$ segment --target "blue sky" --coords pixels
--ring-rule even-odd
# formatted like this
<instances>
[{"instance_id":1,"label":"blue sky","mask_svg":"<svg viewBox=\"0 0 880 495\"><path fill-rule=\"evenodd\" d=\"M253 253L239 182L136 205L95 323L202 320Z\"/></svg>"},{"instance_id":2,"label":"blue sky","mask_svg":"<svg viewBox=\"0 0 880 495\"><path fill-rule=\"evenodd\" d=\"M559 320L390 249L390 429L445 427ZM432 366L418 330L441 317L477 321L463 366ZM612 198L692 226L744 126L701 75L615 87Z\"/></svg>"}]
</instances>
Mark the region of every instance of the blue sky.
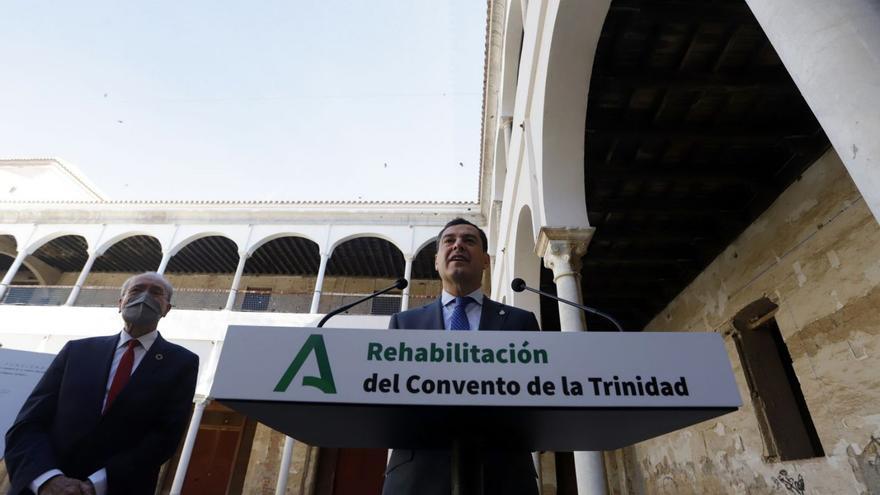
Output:
<instances>
[{"instance_id":1,"label":"blue sky","mask_svg":"<svg viewBox=\"0 0 880 495\"><path fill-rule=\"evenodd\" d=\"M57 2L16 0L4 2L0 19L0 62L4 68L0 83L0 158L59 157L76 165L111 199L418 200L477 200L486 3L481 0L419 1L295 1L235 2L201 1Z\"/></svg>"}]
</instances>

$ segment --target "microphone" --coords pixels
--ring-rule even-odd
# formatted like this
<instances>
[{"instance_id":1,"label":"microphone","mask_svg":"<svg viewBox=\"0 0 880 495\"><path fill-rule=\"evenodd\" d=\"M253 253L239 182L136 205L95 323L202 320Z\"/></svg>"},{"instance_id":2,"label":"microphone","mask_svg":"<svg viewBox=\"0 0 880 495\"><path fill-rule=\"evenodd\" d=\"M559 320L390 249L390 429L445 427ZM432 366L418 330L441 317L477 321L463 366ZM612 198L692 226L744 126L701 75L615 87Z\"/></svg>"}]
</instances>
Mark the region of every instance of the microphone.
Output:
<instances>
[{"instance_id":1,"label":"microphone","mask_svg":"<svg viewBox=\"0 0 880 495\"><path fill-rule=\"evenodd\" d=\"M542 296L547 297L580 309L586 312L591 313L604 318L614 324L618 331L623 331L623 328L617 320L608 314L591 307L575 303L552 294L536 289L527 286L524 280L520 278L515 278L511 283L511 289L515 292L521 292L525 290L536 293Z\"/></svg>"},{"instance_id":2,"label":"microphone","mask_svg":"<svg viewBox=\"0 0 880 495\"><path fill-rule=\"evenodd\" d=\"M391 286L385 288L374 292L373 293L346 305L340 307L330 312L323 317L318 324L316 328L321 328L330 318L351 308L366 301L370 300L378 296L386 293L392 290L397 289L402 290L408 286L408 281L404 278L400 278L394 282Z\"/></svg>"}]
</instances>

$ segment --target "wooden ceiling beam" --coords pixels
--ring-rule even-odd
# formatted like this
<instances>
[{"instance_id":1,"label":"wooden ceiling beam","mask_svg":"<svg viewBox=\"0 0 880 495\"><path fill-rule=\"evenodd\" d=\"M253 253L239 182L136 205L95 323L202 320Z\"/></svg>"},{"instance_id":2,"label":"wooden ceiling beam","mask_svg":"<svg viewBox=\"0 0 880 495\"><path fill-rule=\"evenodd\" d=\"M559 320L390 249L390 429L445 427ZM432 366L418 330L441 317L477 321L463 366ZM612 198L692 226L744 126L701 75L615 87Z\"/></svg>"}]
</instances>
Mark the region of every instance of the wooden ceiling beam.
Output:
<instances>
[{"instance_id":1,"label":"wooden ceiling beam","mask_svg":"<svg viewBox=\"0 0 880 495\"><path fill-rule=\"evenodd\" d=\"M649 198L639 197L637 198L600 198L587 200L587 212L598 213L659 214L707 217L713 217L728 214L738 214L744 211L749 198L715 199L697 199L685 200L681 199Z\"/></svg>"},{"instance_id":2,"label":"wooden ceiling beam","mask_svg":"<svg viewBox=\"0 0 880 495\"><path fill-rule=\"evenodd\" d=\"M739 75L732 75L693 73L651 74L638 73L632 74L605 74L601 73L592 76L590 85L597 85L601 88L618 88L623 87L642 90L668 90L741 92L742 91L788 91L795 92L796 88L787 74L777 72Z\"/></svg>"},{"instance_id":3,"label":"wooden ceiling beam","mask_svg":"<svg viewBox=\"0 0 880 495\"><path fill-rule=\"evenodd\" d=\"M636 16L640 19L662 22L705 22L750 23L757 24L757 21L745 3L708 3L703 0L686 1L678 0L655 1L651 0L616 0L610 6L609 15L623 14Z\"/></svg>"},{"instance_id":4,"label":"wooden ceiling beam","mask_svg":"<svg viewBox=\"0 0 880 495\"><path fill-rule=\"evenodd\" d=\"M586 132L587 143L592 138L622 139L643 141L648 139L659 140L682 140L726 144L761 145L768 146L783 143L787 140L814 138L813 134L802 130L781 130L777 129L763 130L750 130L742 128L727 129L711 128L695 128L661 129L652 128L638 129L613 129L605 127L593 122Z\"/></svg>"},{"instance_id":5,"label":"wooden ceiling beam","mask_svg":"<svg viewBox=\"0 0 880 495\"><path fill-rule=\"evenodd\" d=\"M592 165L588 164L585 169L588 181L619 180L662 181L670 181L678 183L695 183L716 182L728 184L740 184L750 186L766 184L767 179L755 175L750 169L738 168L733 169L729 167L721 168L706 167L692 168L675 167L670 169L657 167Z\"/></svg>"}]
</instances>

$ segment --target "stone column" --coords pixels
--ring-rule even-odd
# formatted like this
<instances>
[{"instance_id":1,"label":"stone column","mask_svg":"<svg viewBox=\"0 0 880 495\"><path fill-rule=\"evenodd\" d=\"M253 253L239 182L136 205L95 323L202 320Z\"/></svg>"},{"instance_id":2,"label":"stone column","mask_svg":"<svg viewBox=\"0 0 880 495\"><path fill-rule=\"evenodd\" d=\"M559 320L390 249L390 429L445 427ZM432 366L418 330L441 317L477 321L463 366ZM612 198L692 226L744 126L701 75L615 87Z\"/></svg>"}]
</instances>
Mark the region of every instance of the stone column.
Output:
<instances>
[{"instance_id":1,"label":"stone column","mask_svg":"<svg viewBox=\"0 0 880 495\"><path fill-rule=\"evenodd\" d=\"M239 252L239 260L225 308L225 310L232 310L234 306L237 293L238 292L243 272L248 256L247 252Z\"/></svg>"},{"instance_id":2,"label":"stone column","mask_svg":"<svg viewBox=\"0 0 880 495\"><path fill-rule=\"evenodd\" d=\"M157 268L156 272L163 275L172 256L170 252L164 252L158 268Z\"/></svg>"},{"instance_id":3,"label":"stone column","mask_svg":"<svg viewBox=\"0 0 880 495\"><path fill-rule=\"evenodd\" d=\"M330 255L329 253L321 253L319 269L316 279L316 283L312 302L311 304L310 313L314 314L318 313L321 293L327 265Z\"/></svg>"},{"instance_id":4,"label":"stone column","mask_svg":"<svg viewBox=\"0 0 880 495\"><path fill-rule=\"evenodd\" d=\"M403 311L407 310L409 306L409 298L411 286L411 277L413 258L412 256L407 256L405 259L405 269L404 278L409 282L406 288L403 289L402 297L400 310Z\"/></svg>"},{"instance_id":5,"label":"stone column","mask_svg":"<svg viewBox=\"0 0 880 495\"><path fill-rule=\"evenodd\" d=\"M295 441L292 437L286 436L281 459L275 493L277 495L285 495L289 476L289 472ZM330 255L325 253L321 253L319 269L316 279L316 283L313 297L310 309L310 314L317 314L319 309L320 297L325 276L326 268Z\"/></svg>"},{"instance_id":6,"label":"stone column","mask_svg":"<svg viewBox=\"0 0 880 495\"><path fill-rule=\"evenodd\" d=\"M67 306L72 306L75 302L88 275L98 255L95 251L89 251L87 259L73 287L69 296L64 305Z\"/></svg>"},{"instance_id":7,"label":"stone column","mask_svg":"<svg viewBox=\"0 0 880 495\"><path fill-rule=\"evenodd\" d=\"M292 437L286 436L282 454L282 458L280 463L278 479L276 485L275 495L285 495L289 476L290 465L292 460L292 455L295 441Z\"/></svg>"},{"instance_id":8,"label":"stone column","mask_svg":"<svg viewBox=\"0 0 880 495\"><path fill-rule=\"evenodd\" d=\"M543 227L540 232L536 249L538 255L543 258L545 267L552 269L558 297L582 304L581 281L580 271L582 266L581 258L585 254L595 229L591 228L572 229ZM602 452L575 452L574 457L578 490L578 494L603 495L607 493L604 462ZM586 331L585 315L582 310L563 304L559 304L560 325L561 331Z\"/></svg>"},{"instance_id":9,"label":"stone column","mask_svg":"<svg viewBox=\"0 0 880 495\"><path fill-rule=\"evenodd\" d=\"M0 301L2 299L11 284L21 265L28 255L28 253L23 250L19 251L11 265L0 283Z\"/></svg>"},{"instance_id":10,"label":"stone column","mask_svg":"<svg viewBox=\"0 0 880 495\"><path fill-rule=\"evenodd\" d=\"M170 495L180 495L182 490L194 446L204 410L210 400L206 398L197 398L186 435L177 467L170 491Z\"/></svg>"},{"instance_id":11,"label":"stone column","mask_svg":"<svg viewBox=\"0 0 880 495\"><path fill-rule=\"evenodd\" d=\"M880 9L876 0L746 0L748 6L763 29L792 78L830 140L875 218L880 219L880 143L876 136L880 125L880 55Z\"/></svg>"}]
</instances>

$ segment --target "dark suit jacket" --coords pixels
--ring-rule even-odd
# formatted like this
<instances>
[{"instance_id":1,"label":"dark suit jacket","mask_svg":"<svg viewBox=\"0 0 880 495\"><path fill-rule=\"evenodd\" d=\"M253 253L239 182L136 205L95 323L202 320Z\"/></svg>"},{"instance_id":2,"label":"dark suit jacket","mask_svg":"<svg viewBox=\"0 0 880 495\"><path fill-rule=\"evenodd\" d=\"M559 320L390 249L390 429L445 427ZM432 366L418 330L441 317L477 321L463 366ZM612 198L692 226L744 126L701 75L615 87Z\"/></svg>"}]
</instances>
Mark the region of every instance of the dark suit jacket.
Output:
<instances>
[{"instance_id":1,"label":"dark suit jacket","mask_svg":"<svg viewBox=\"0 0 880 495\"><path fill-rule=\"evenodd\" d=\"M395 449L387 466L383 495L449 495L451 491L451 452L447 450L413 450ZM538 495L536 475L531 454L527 452L494 450L482 453L485 495ZM480 330L540 330L534 313L498 303L484 296L479 327ZM425 329L430 330L445 329L441 303L440 299L425 306L393 315L388 326L392 329Z\"/></svg>"},{"instance_id":2,"label":"dark suit jacket","mask_svg":"<svg viewBox=\"0 0 880 495\"><path fill-rule=\"evenodd\" d=\"M29 485L36 477L53 468L61 469L67 476L82 479L102 468L106 468L109 494L153 495L160 466L172 456L188 423L198 370L198 357L182 347L167 341L159 335L105 415L101 413L109 372L119 335L69 341L53 361L23 406L13 425L7 433L5 459L11 482L10 495L30 493Z\"/></svg>"}]
</instances>

